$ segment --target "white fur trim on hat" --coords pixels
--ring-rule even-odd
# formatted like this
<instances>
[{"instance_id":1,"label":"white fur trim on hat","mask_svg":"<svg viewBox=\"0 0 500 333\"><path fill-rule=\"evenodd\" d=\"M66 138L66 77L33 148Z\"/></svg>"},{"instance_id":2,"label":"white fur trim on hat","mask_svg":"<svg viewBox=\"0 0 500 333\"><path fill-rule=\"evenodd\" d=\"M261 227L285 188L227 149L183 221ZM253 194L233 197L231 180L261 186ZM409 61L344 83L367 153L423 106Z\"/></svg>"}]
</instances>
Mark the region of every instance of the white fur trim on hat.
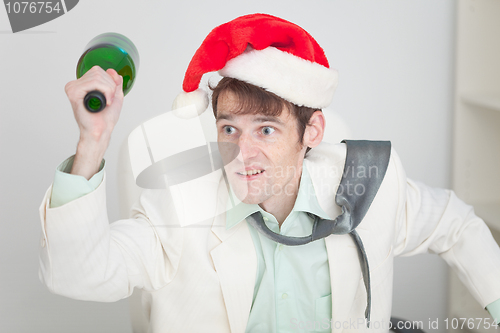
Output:
<instances>
[{"instance_id":1,"label":"white fur trim on hat","mask_svg":"<svg viewBox=\"0 0 500 333\"><path fill-rule=\"evenodd\" d=\"M220 76L235 78L263 88L297 105L315 108L325 108L331 103L338 81L338 72L334 69L330 69L318 64L279 50L272 46L262 50L256 50L249 48L243 53L227 62L224 68L219 71Z\"/></svg>"},{"instance_id":2,"label":"white fur trim on hat","mask_svg":"<svg viewBox=\"0 0 500 333\"><path fill-rule=\"evenodd\" d=\"M202 114L207 108L209 103L208 95L205 91L201 89L197 89L197 90L187 93L183 91L176 97L173 103L172 108L175 115L181 118L187 119L195 117ZM182 109L190 105L194 105L196 109L196 112L192 112L193 109ZM190 110L189 112L185 112L181 110Z\"/></svg>"}]
</instances>

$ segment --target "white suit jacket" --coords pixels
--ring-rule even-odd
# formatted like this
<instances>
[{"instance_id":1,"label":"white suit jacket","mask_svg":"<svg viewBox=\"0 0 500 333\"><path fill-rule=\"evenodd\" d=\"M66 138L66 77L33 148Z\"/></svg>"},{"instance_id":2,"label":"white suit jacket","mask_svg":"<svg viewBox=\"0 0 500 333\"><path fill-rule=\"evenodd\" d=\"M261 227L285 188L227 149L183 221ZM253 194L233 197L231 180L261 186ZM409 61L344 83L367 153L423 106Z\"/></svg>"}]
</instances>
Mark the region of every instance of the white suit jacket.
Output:
<instances>
[{"instance_id":1,"label":"white suit jacket","mask_svg":"<svg viewBox=\"0 0 500 333\"><path fill-rule=\"evenodd\" d=\"M130 296L135 288L142 288L144 309L149 322L149 332L159 333L176 332L244 333L251 307L257 268L255 249L247 224L243 222L226 231L224 213L198 224L181 227L173 208L172 199L168 190L145 190L132 211L132 218L108 224L104 181L94 192L60 207L49 209L50 187L40 208L42 231L40 262L40 278L52 292L76 299L111 302ZM392 151L389 166L383 182L366 216L356 230L363 241L370 266L372 294L372 331L385 332L391 313L393 274L393 258L398 255L409 255L427 252L437 253L453 268L483 307L500 298L500 251L485 223L474 214L473 208L464 204L451 191L431 188L407 179L396 153ZM332 332L365 332L363 319L367 299L356 247L349 235L332 235L325 239L330 269L332 297ZM346 150L344 144L333 145L323 144L310 152L306 161L319 204L332 219L341 213L335 202L335 196L344 166ZM200 201L188 209L202 209L208 205Z\"/></svg>"}]
</instances>

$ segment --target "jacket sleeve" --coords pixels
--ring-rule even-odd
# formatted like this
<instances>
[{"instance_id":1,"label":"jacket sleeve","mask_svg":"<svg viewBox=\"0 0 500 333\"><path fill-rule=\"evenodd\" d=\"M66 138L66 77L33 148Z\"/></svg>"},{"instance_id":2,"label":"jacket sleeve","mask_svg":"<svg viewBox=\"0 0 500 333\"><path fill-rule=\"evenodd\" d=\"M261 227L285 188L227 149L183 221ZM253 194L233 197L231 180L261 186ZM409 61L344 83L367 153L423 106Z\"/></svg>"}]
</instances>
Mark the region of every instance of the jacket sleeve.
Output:
<instances>
[{"instance_id":1,"label":"jacket sleeve","mask_svg":"<svg viewBox=\"0 0 500 333\"><path fill-rule=\"evenodd\" d=\"M88 180L84 176L76 175L70 173L74 160L75 154L61 163L56 169L52 186L50 201L49 202L50 208L56 208L85 195L95 190L102 181L105 167L105 160L103 159L100 166L99 171Z\"/></svg>"},{"instance_id":2,"label":"jacket sleeve","mask_svg":"<svg viewBox=\"0 0 500 333\"><path fill-rule=\"evenodd\" d=\"M157 224L165 222L158 219L157 212L148 210L149 205L147 199L143 195L132 211L132 218L109 224L106 207L105 177L96 190L57 208L49 208L51 187L47 192L40 208L42 231L39 277L51 292L75 299L110 302L130 296L135 287L150 290L158 289L166 285L175 275L180 256L180 247L182 240L179 228L156 228ZM157 229L173 230L171 235L162 235L172 239L167 246L163 246ZM152 221L149 215L155 216L155 222Z\"/></svg>"},{"instance_id":3,"label":"jacket sleeve","mask_svg":"<svg viewBox=\"0 0 500 333\"><path fill-rule=\"evenodd\" d=\"M399 202L395 238L395 255L411 255L428 252L440 255L457 274L473 295L483 307L500 298L500 250L485 222L475 215L473 207L466 204L457 197L453 191L430 187L422 183L407 179L398 157L394 154L393 159L395 163L399 181Z\"/></svg>"}]
</instances>

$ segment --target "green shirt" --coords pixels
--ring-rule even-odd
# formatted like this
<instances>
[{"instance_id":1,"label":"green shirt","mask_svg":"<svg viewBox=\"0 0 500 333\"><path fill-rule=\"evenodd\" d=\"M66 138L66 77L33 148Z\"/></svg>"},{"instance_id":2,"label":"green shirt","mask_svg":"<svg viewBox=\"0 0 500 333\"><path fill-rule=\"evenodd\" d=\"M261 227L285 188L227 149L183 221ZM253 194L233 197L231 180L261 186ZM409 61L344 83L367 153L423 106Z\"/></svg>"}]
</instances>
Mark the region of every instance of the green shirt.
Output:
<instances>
[{"instance_id":1,"label":"green shirt","mask_svg":"<svg viewBox=\"0 0 500 333\"><path fill-rule=\"evenodd\" d=\"M326 248L323 240L296 247L279 245L264 237L249 225L257 255L258 265L253 301L246 332L284 332L303 329L311 332L313 326L321 331L321 324L327 328L326 321L331 319L331 299L330 280ZM261 211L267 225L272 231L291 236L303 236L311 234L312 220L303 212L310 212L323 218L329 218L318 204L310 177L304 164L297 200L292 211L283 223L280 231L275 217L264 211L257 205L241 204L227 212L227 228L231 228L256 211ZM103 179L105 163L103 159L98 173L88 180L81 176L69 174L75 157L71 156L57 167L53 183L50 207L55 208L85 195L96 189ZM500 299L489 304L486 308L496 322L500 322Z\"/></svg>"}]
</instances>

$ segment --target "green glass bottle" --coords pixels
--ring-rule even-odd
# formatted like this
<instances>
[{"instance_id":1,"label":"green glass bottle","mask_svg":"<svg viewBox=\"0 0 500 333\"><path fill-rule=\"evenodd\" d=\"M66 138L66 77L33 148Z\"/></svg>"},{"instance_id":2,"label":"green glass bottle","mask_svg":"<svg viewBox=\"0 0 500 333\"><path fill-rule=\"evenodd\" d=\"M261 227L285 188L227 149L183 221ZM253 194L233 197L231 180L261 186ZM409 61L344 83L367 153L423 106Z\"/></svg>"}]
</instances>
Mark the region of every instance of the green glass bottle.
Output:
<instances>
[{"instance_id":1,"label":"green glass bottle","mask_svg":"<svg viewBox=\"0 0 500 333\"><path fill-rule=\"evenodd\" d=\"M76 72L77 79L84 75L90 69L97 64L104 70L111 68L116 70L118 74L123 77L123 91L125 95L131 90L136 78L140 61L138 52L134 44L126 37L117 33L104 33L93 38L87 45L84 52L80 58L77 65ZM85 107L91 112L98 112L105 108L106 104L106 100L103 94L96 90L90 92L85 96L84 101Z\"/></svg>"}]
</instances>

